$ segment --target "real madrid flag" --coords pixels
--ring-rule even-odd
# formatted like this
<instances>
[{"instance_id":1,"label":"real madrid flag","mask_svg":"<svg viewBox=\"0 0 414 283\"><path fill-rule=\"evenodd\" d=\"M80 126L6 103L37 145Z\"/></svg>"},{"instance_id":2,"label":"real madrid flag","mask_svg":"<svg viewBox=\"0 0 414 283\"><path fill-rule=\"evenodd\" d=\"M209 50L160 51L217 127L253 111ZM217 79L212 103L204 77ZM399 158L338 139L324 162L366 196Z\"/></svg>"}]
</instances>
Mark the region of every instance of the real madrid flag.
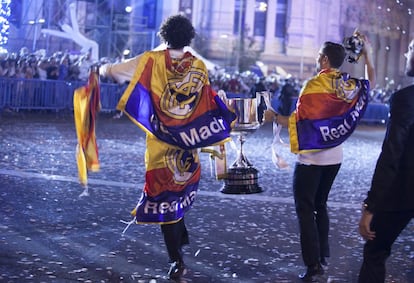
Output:
<instances>
[{"instance_id":1,"label":"real madrid flag","mask_svg":"<svg viewBox=\"0 0 414 283\"><path fill-rule=\"evenodd\" d=\"M132 213L136 218L136 222L143 223L170 223L178 221L191 206L195 198L200 178L200 163L198 155L198 149L208 146L222 143L230 139L231 126L236 117L234 113L230 111L219 97L211 88L208 79L208 72L203 62L188 52L181 58L172 60L168 50L145 52L140 59L134 75L118 105L118 109L123 111L132 121L147 133L145 164L146 170L144 190L136 207Z\"/></svg>"},{"instance_id":2,"label":"real madrid flag","mask_svg":"<svg viewBox=\"0 0 414 283\"><path fill-rule=\"evenodd\" d=\"M303 153L316 151L337 146L344 142L354 131L358 123L363 116L367 107L370 88L368 80L351 78L348 73L342 73L335 69L330 69L319 72L316 76L305 83L299 96L296 109L289 118L289 131L291 148L291 152L296 153Z\"/></svg>"}]
</instances>

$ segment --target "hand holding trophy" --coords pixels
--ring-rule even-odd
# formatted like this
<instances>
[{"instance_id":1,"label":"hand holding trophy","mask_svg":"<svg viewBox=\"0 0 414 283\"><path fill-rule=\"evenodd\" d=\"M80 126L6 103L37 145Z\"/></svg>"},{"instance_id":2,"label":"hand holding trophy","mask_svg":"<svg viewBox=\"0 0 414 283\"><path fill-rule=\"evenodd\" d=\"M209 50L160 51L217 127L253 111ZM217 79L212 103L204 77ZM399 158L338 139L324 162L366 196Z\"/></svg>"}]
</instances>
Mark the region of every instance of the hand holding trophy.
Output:
<instances>
[{"instance_id":1,"label":"hand holding trophy","mask_svg":"<svg viewBox=\"0 0 414 283\"><path fill-rule=\"evenodd\" d=\"M372 53L372 47L367 37L356 29L352 35L352 36L344 38L343 45L347 53L347 61L351 63L357 63L361 56L363 55L365 62L365 78L369 80L371 86L374 86L376 81L376 76L373 62Z\"/></svg>"},{"instance_id":2,"label":"hand holding trophy","mask_svg":"<svg viewBox=\"0 0 414 283\"><path fill-rule=\"evenodd\" d=\"M363 53L366 39L364 35L363 35L356 29L353 34L349 37L345 37L343 41L343 45L348 54L347 55L347 61L350 63L357 63L359 59Z\"/></svg>"}]
</instances>

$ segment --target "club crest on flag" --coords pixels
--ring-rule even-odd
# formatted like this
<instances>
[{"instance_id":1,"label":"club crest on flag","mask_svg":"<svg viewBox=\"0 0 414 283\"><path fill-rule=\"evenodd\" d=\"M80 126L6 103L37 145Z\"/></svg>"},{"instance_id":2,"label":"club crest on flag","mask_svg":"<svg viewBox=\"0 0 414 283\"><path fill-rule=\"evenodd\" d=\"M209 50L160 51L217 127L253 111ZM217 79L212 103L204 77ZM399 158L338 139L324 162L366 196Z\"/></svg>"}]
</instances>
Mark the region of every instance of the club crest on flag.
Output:
<instances>
[{"instance_id":1,"label":"club crest on flag","mask_svg":"<svg viewBox=\"0 0 414 283\"><path fill-rule=\"evenodd\" d=\"M176 81L172 80L168 84L160 98L160 106L161 110L172 118L177 119L185 119L189 117L194 111L194 110L200 101L200 97L199 93L202 91L203 83L206 79L203 73L194 71L187 73L184 78Z\"/></svg>"},{"instance_id":2,"label":"club crest on flag","mask_svg":"<svg viewBox=\"0 0 414 283\"><path fill-rule=\"evenodd\" d=\"M189 180L197 169L199 163L198 156L194 150L189 151L185 151L177 149L169 149L165 156L168 169L171 171L174 181L178 184L183 184Z\"/></svg>"}]
</instances>

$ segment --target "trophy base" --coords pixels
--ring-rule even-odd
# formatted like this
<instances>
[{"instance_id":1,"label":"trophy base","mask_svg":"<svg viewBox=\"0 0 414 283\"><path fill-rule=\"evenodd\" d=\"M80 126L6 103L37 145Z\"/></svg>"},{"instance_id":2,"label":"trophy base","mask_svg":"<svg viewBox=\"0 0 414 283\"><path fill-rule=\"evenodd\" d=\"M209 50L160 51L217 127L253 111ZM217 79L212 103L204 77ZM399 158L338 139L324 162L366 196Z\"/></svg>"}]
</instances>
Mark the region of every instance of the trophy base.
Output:
<instances>
[{"instance_id":1,"label":"trophy base","mask_svg":"<svg viewBox=\"0 0 414 283\"><path fill-rule=\"evenodd\" d=\"M253 167L233 167L229 168L225 179L224 178L225 183L221 191L222 193L229 194L246 194L259 193L263 191L261 187L258 184L258 170Z\"/></svg>"}]
</instances>

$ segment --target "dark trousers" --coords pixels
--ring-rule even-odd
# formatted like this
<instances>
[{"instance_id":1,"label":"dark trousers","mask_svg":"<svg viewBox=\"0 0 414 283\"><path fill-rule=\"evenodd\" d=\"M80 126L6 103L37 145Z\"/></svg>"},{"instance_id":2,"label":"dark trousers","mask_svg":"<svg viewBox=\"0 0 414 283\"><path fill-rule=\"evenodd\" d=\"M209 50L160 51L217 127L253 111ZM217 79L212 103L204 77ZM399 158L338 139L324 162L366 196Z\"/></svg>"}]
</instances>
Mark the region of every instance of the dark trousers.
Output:
<instances>
[{"instance_id":1,"label":"dark trousers","mask_svg":"<svg viewBox=\"0 0 414 283\"><path fill-rule=\"evenodd\" d=\"M165 244L169 255L170 262L179 261L183 262L183 258L182 247L184 245L189 245L189 238L187 230L184 221L183 217L181 220L175 223L171 224L162 224L161 229L164 239Z\"/></svg>"},{"instance_id":2,"label":"dark trousers","mask_svg":"<svg viewBox=\"0 0 414 283\"><path fill-rule=\"evenodd\" d=\"M293 179L293 189L296 211L299 223L300 239L303 260L306 266L310 266L318 264L321 258L329 257L330 253L328 240L329 230L329 218L327 208L327 204L328 196L335 178L340 168L340 164L323 166L313 165L305 165L296 163Z\"/></svg>"},{"instance_id":3,"label":"dark trousers","mask_svg":"<svg viewBox=\"0 0 414 283\"><path fill-rule=\"evenodd\" d=\"M390 255L392 245L402 231L414 216L414 211L404 212L381 212L375 213L371 222L371 229L376 232L376 236L374 240L370 240L365 243L363 253L363 262L360 270L358 282L363 283L367 282L374 283L381 283L385 282L385 266L386 260Z\"/></svg>"}]
</instances>

